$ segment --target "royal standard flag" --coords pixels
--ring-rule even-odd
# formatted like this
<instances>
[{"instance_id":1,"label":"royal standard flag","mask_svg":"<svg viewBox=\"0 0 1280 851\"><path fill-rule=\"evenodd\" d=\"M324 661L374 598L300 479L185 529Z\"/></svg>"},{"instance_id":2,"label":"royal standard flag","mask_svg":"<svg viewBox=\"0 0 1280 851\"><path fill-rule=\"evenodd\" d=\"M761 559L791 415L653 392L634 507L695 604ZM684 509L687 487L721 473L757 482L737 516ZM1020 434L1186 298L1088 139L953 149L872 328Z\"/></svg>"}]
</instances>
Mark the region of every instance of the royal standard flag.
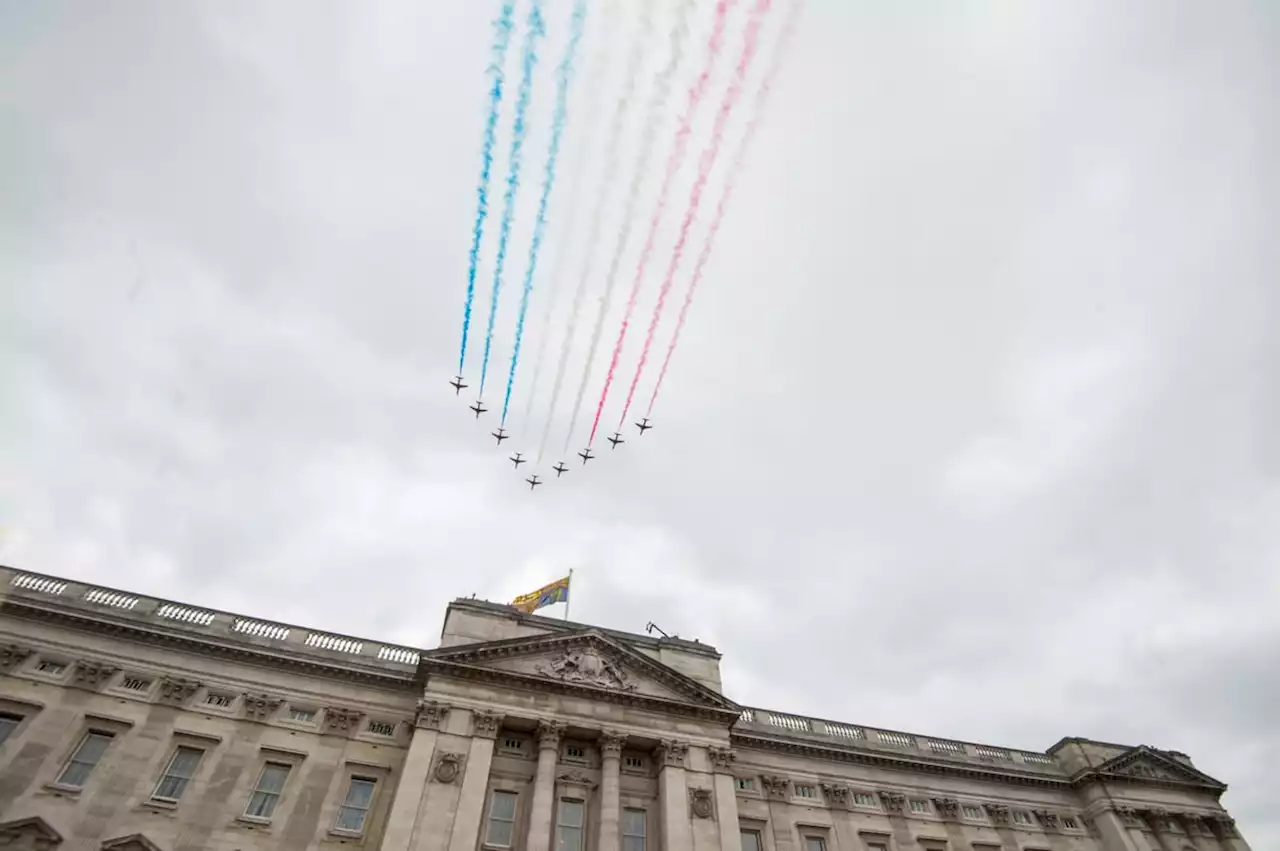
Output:
<instances>
[{"instance_id":1,"label":"royal standard flag","mask_svg":"<svg viewBox=\"0 0 1280 851\"><path fill-rule=\"evenodd\" d=\"M568 603L569 597L570 576L566 576L547 585L533 592L518 597L509 604L526 613L532 613L541 608L557 603L563 602Z\"/></svg>"}]
</instances>

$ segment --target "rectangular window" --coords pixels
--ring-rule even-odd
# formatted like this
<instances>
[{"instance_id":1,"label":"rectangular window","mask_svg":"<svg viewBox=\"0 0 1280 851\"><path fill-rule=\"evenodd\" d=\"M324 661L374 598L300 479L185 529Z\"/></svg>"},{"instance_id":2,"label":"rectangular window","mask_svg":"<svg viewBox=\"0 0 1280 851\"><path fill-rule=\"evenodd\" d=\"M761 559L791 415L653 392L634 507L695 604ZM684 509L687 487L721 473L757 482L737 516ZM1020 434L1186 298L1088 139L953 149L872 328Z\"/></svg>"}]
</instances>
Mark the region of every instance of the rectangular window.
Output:
<instances>
[{"instance_id":1,"label":"rectangular window","mask_svg":"<svg viewBox=\"0 0 1280 851\"><path fill-rule=\"evenodd\" d=\"M314 721L315 717L315 711L291 706L289 718L293 721L303 723L310 723Z\"/></svg>"},{"instance_id":2,"label":"rectangular window","mask_svg":"<svg viewBox=\"0 0 1280 851\"><path fill-rule=\"evenodd\" d=\"M195 773L203 757L203 750L180 745L175 751L153 793L152 798L175 802L179 800Z\"/></svg>"},{"instance_id":3,"label":"rectangular window","mask_svg":"<svg viewBox=\"0 0 1280 851\"><path fill-rule=\"evenodd\" d=\"M375 778L352 777L343 802L338 812L335 829L355 833L362 833L370 809L376 784Z\"/></svg>"},{"instance_id":4,"label":"rectangular window","mask_svg":"<svg viewBox=\"0 0 1280 851\"><path fill-rule=\"evenodd\" d=\"M396 725L391 722L375 721L371 720L368 724L368 730L371 734L388 737L395 736Z\"/></svg>"},{"instance_id":5,"label":"rectangular window","mask_svg":"<svg viewBox=\"0 0 1280 851\"><path fill-rule=\"evenodd\" d=\"M82 788L114 738L114 734L91 730L81 741L57 779L56 784L74 788Z\"/></svg>"},{"instance_id":6,"label":"rectangular window","mask_svg":"<svg viewBox=\"0 0 1280 851\"><path fill-rule=\"evenodd\" d=\"M815 798L815 791L814 787L809 785L797 784L795 787L795 793L797 797L806 798Z\"/></svg>"},{"instance_id":7,"label":"rectangular window","mask_svg":"<svg viewBox=\"0 0 1280 851\"><path fill-rule=\"evenodd\" d=\"M1023 811L1013 811L1013 819L1015 823L1025 825L1031 825L1032 821L1031 816L1027 813Z\"/></svg>"},{"instance_id":8,"label":"rectangular window","mask_svg":"<svg viewBox=\"0 0 1280 851\"><path fill-rule=\"evenodd\" d=\"M139 677L125 677L122 681L122 686L124 689L141 692L150 689L151 680Z\"/></svg>"},{"instance_id":9,"label":"rectangular window","mask_svg":"<svg viewBox=\"0 0 1280 851\"><path fill-rule=\"evenodd\" d=\"M557 823L557 840L556 851L583 851L584 805L582 801L561 798L559 808Z\"/></svg>"},{"instance_id":10,"label":"rectangular window","mask_svg":"<svg viewBox=\"0 0 1280 851\"><path fill-rule=\"evenodd\" d=\"M624 808L622 812L622 823L621 828L622 846L621 851L646 851L646 811L642 809Z\"/></svg>"},{"instance_id":11,"label":"rectangular window","mask_svg":"<svg viewBox=\"0 0 1280 851\"><path fill-rule=\"evenodd\" d=\"M873 794L860 792L854 794L854 803L859 806L864 806L875 807L877 803Z\"/></svg>"},{"instance_id":12,"label":"rectangular window","mask_svg":"<svg viewBox=\"0 0 1280 851\"><path fill-rule=\"evenodd\" d=\"M6 713L0 713L0 744L1 746L19 725L23 719L19 716Z\"/></svg>"},{"instance_id":13,"label":"rectangular window","mask_svg":"<svg viewBox=\"0 0 1280 851\"><path fill-rule=\"evenodd\" d=\"M869 843L867 846L867 851L887 851L886 845L879 843Z\"/></svg>"},{"instance_id":14,"label":"rectangular window","mask_svg":"<svg viewBox=\"0 0 1280 851\"><path fill-rule=\"evenodd\" d=\"M930 806L928 800L918 799L910 799L909 804L910 811L914 813L930 813Z\"/></svg>"},{"instance_id":15,"label":"rectangular window","mask_svg":"<svg viewBox=\"0 0 1280 851\"><path fill-rule=\"evenodd\" d=\"M485 844L502 848L511 848L513 843L517 796L514 792L496 790L492 793Z\"/></svg>"},{"instance_id":16,"label":"rectangular window","mask_svg":"<svg viewBox=\"0 0 1280 851\"><path fill-rule=\"evenodd\" d=\"M208 705L223 708L228 708L233 704L234 698L232 695L213 692L210 692L206 695L204 703Z\"/></svg>"},{"instance_id":17,"label":"rectangular window","mask_svg":"<svg viewBox=\"0 0 1280 851\"><path fill-rule=\"evenodd\" d=\"M825 841L822 837L812 836L807 836L805 839L805 851L826 851Z\"/></svg>"},{"instance_id":18,"label":"rectangular window","mask_svg":"<svg viewBox=\"0 0 1280 851\"><path fill-rule=\"evenodd\" d=\"M65 671L67 666L63 663L45 659L38 663L35 670L38 672L55 676L60 675Z\"/></svg>"},{"instance_id":19,"label":"rectangular window","mask_svg":"<svg viewBox=\"0 0 1280 851\"><path fill-rule=\"evenodd\" d=\"M641 756L629 755L624 757L623 763L625 768L632 769L644 769L644 758Z\"/></svg>"},{"instance_id":20,"label":"rectangular window","mask_svg":"<svg viewBox=\"0 0 1280 851\"><path fill-rule=\"evenodd\" d=\"M963 805L962 810L964 818L974 820L985 820L983 812L980 807L971 805Z\"/></svg>"},{"instance_id":21,"label":"rectangular window","mask_svg":"<svg viewBox=\"0 0 1280 851\"><path fill-rule=\"evenodd\" d=\"M582 745L568 744L565 748L565 759L580 761L585 759L585 749Z\"/></svg>"},{"instance_id":22,"label":"rectangular window","mask_svg":"<svg viewBox=\"0 0 1280 851\"><path fill-rule=\"evenodd\" d=\"M268 762L264 766L252 793L245 811L246 816L266 819L270 819L279 801L291 768L289 764Z\"/></svg>"},{"instance_id":23,"label":"rectangular window","mask_svg":"<svg viewBox=\"0 0 1280 851\"><path fill-rule=\"evenodd\" d=\"M763 851L763 846L760 832L756 830L746 829L740 829L741 843L741 851Z\"/></svg>"},{"instance_id":24,"label":"rectangular window","mask_svg":"<svg viewBox=\"0 0 1280 851\"><path fill-rule=\"evenodd\" d=\"M1079 828L1078 823L1074 817L1062 817L1062 824L1064 828L1074 830Z\"/></svg>"},{"instance_id":25,"label":"rectangular window","mask_svg":"<svg viewBox=\"0 0 1280 851\"><path fill-rule=\"evenodd\" d=\"M752 778L737 778L737 789L740 791L755 791L755 780Z\"/></svg>"}]
</instances>

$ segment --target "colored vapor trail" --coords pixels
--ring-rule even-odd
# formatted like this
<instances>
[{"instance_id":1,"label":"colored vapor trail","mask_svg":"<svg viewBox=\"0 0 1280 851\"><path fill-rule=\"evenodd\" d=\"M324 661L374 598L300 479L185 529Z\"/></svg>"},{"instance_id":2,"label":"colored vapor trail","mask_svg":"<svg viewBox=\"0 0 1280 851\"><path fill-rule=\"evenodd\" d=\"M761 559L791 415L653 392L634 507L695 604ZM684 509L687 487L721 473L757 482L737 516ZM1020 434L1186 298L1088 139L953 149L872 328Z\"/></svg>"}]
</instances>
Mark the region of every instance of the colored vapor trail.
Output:
<instances>
[{"instance_id":1,"label":"colored vapor trail","mask_svg":"<svg viewBox=\"0 0 1280 851\"><path fill-rule=\"evenodd\" d=\"M634 399L635 392L646 365L660 319L680 262L710 174L719 155L727 123L744 89L747 74L758 49L760 28L772 4L772 0L756 0L746 27L743 46L729 86L715 116L711 139L700 157L697 174L674 248L661 284L657 301L651 317L638 361L621 414L619 429L624 422Z\"/></svg>"},{"instance_id":2,"label":"colored vapor trail","mask_svg":"<svg viewBox=\"0 0 1280 851\"><path fill-rule=\"evenodd\" d=\"M472 242L469 254L468 278L465 301L458 371L461 375L465 361L474 295L479 253L484 225L488 212L488 193L496 134L504 83L503 66L513 24L514 0L507 0L503 3L499 16L494 20L495 38L491 51L491 63L488 70L493 79L489 94L489 110L486 120L483 140L481 173L477 189L478 209L473 227Z\"/></svg>"},{"instance_id":3,"label":"colored vapor trail","mask_svg":"<svg viewBox=\"0 0 1280 851\"><path fill-rule=\"evenodd\" d=\"M542 0L533 0L527 20L527 30L522 47L522 75L518 91L512 140L510 149L506 190L504 196L504 208L501 222L484 348L479 394L483 397L506 256L517 193L519 187L523 148L527 131L526 116L531 96L533 75L537 60L537 41L545 32L542 10Z\"/></svg>"},{"instance_id":4,"label":"colored vapor trail","mask_svg":"<svg viewBox=\"0 0 1280 851\"><path fill-rule=\"evenodd\" d=\"M746 157L758 127L786 48L789 43L804 0L794 0L788 12L783 31L771 62L755 95L751 117L737 146L703 244L696 260L690 283L680 310L672 337L667 349L646 410L646 417L651 415L685 324L688 312L712 251L736 184L736 180L744 165Z\"/></svg>"},{"instance_id":5,"label":"colored vapor trail","mask_svg":"<svg viewBox=\"0 0 1280 851\"><path fill-rule=\"evenodd\" d=\"M526 316L539 254L544 234L550 197L556 181L558 160L565 125L567 120L569 88L573 78L573 62L585 28L586 0L576 0L573 12L570 39L557 72L557 85L555 109L552 121L552 132L545 164L541 194L539 200L517 319L515 335L500 424L505 425L519 359Z\"/></svg>"},{"instance_id":6,"label":"colored vapor trail","mask_svg":"<svg viewBox=\"0 0 1280 851\"><path fill-rule=\"evenodd\" d=\"M632 42L625 71L622 92L616 101L604 160L603 183L598 192L591 216L584 263L571 306L569 322L562 345L548 411L539 448L538 462L544 453L572 347L591 269L592 252L599 239L606 201L611 194L613 178L619 171L619 148L624 135L626 120L644 57L644 49L653 28L652 13L653 0L642 0L640 26ZM566 452L572 436L573 428L585 389L585 385L599 332L598 327L594 335L582 383L578 392L565 442ZM681 23L694 5L693 0L686 0L681 11ZM665 68L659 79L659 88L670 75ZM683 49L677 44L676 61ZM650 123L655 120L651 114Z\"/></svg>"},{"instance_id":7,"label":"colored vapor trail","mask_svg":"<svg viewBox=\"0 0 1280 851\"><path fill-rule=\"evenodd\" d=\"M663 179L644 245L641 251L623 319L614 347L588 441L588 446L593 442L615 373L642 282L652 252L657 230L666 206L672 183L687 150L693 116L705 93L713 66L722 48L727 17L734 0L717 0L712 31L708 41L708 52L699 76L689 90L687 103L677 131L675 143L667 161Z\"/></svg>"}]
</instances>

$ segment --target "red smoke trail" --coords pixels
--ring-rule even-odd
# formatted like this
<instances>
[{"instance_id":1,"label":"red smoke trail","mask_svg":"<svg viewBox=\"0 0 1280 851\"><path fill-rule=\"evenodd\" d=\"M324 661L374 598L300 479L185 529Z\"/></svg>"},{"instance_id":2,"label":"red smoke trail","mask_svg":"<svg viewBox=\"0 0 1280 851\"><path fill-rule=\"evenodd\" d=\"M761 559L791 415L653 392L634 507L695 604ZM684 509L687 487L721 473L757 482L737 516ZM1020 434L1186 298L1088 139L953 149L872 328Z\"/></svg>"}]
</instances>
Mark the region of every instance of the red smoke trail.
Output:
<instances>
[{"instance_id":1,"label":"red smoke trail","mask_svg":"<svg viewBox=\"0 0 1280 851\"><path fill-rule=\"evenodd\" d=\"M593 443L602 411L610 389L647 265L652 252L657 230L666 206L672 182L682 163L688 144L693 116L705 93L713 66L722 48L728 13L736 0L717 0L712 31L708 41L708 53L699 76L689 90L687 103L677 131L673 148L666 163L663 181L637 266L620 330L611 357L603 389L598 404L588 442L588 447Z\"/></svg>"},{"instance_id":2,"label":"red smoke trail","mask_svg":"<svg viewBox=\"0 0 1280 851\"><path fill-rule=\"evenodd\" d=\"M758 48L759 32L765 16L771 8L772 0L756 0L746 27L744 44L730 84L716 114L710 142L700 156L698 172L674 248L663 280L637 365L619 421L619 431L624 424L646 364L656 331L694 220L711 171L719 155L727 122L743 91L747 74Z\"/></svg>"},{"instance_id":3,"label":"red smoke trail","mask_svg":"<svg viewBox=\"0 0 1280 851\"><path fill-rule=\"evenodd\" d=\"M768 99L786 47L795 27L804 0L794 0L790 9L774 55L756 94L752 108L752 116L740 140L726 177L726 181L695 265L690 284L680 311L672 338L667 350L646 411L646 417L650 416L668 370L674 352L679 342L689 309L709 258L735 186L737 177L742 168Z\"/></svg>"}]
</instances>

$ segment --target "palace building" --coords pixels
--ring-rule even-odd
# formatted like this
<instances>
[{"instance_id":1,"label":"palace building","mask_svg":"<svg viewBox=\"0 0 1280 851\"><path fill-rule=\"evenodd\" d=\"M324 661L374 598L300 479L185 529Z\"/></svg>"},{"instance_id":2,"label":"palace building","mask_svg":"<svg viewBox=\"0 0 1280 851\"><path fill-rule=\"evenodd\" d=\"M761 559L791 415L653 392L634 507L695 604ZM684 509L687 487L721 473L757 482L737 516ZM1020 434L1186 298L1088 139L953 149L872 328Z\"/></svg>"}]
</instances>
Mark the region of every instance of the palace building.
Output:
<instances>
[{"instance_id":1,"label":"palace building","mask_svg":"<svg viewBox=\"0 0 1280 851\"><path fill-rule=\"evenodd\" d=\"M1043 751L1027 751L741 706L722 692L717 650L698 641L642 636L523 613L507 605L466 599L449 604L438 648L403 647L0 567L0 848L69 851L264 851L268 849L380 849L384 851L1249 851L1219 799L1226 787L1175 750L1065 738Z\"/></svg>"}]
</instances>

